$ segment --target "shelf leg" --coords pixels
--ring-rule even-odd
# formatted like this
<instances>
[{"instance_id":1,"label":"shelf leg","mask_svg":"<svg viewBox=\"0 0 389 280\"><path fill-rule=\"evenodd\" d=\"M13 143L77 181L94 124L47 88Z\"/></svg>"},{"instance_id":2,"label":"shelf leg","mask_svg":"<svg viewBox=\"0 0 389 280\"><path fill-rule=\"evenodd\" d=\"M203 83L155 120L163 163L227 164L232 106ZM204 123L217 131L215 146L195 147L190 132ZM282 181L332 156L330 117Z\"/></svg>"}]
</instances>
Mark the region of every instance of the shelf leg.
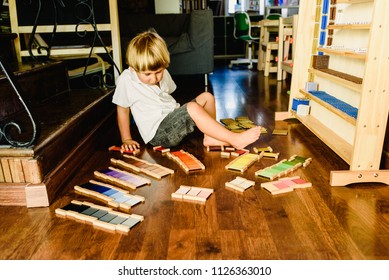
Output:
<instances>
[{"instance_id":1,"label":"shelf leg","mask_svg":"<svg viewBox=\"0 0 389 280\"><path fill-rule=\"evenodd\" d=\"M389 170L358 170L354 171L348 170L343 171L331 171L330 176L330 186L345 186L349 184L358 183L381 183L389 185Z\"/></svg>"}]
</instances>

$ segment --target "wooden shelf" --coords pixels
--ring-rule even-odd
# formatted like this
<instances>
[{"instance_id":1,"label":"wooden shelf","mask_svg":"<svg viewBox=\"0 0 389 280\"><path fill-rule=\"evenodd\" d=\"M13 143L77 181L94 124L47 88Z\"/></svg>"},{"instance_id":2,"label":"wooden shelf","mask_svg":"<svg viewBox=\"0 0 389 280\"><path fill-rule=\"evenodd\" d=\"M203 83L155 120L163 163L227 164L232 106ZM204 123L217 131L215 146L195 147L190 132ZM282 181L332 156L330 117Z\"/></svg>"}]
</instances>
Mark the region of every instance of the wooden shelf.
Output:
<instances>
[{"instance_id":1,"label":"wooden shelf","mask_svg":"<svg viewBox=\"0 0 389 280\"><path fill-rule=\"evenodd\" d=\"M311 131L328 146L335 152L345 161L350 165L352 152L353 148L351 144L350 144L340 137L326 126L321 123L321 122L311 115L305 116L300 116L292 112L293 117L294 116Z\"/></svg>"},{"instance_id":2,"label":"wooden shelf","mask_svg":"<svg viewBox=\"0 0 389 280\"><path fill-rule=\"evenodd\" d=\"M329 25L328 24L327 29L332 30L339 29L356 30L369 30L371 26L370 24L337 24L333 25Z\"/></svg>"},{"instance_id":3,"label":"wooden shelf","mask_svg":"<svg viewBox=\"0 0 389 280\"><path fill-rule=\"evenodd\" d=\"M76 27L78 32L82 32L86 31L89 32L93 32L94 30L93 26L90 24L81 24L77 26L73 24L68 24L70 25L57 25L56 28L56 32L60 33L63 32L76 32ZM51 33L53 30L54 26L52 25L40 25L36 27L36 33ZM96 24L96 26L97 30L102 31L110 31L111 29L111 25L109 24ZM32 33L33 27L31 26L19 26L18 29L19 33Z\"/></svg>"},{"instance_id":4,"label":"wooden shelf","mask_svg":"<svg viewBox=\"0 0 389 280\"><path fill-rule=\"evenodd\" d=\"M310 99L319 104L349 123L355 126L356 124L356 119L352 117L344 112L336 108L335 107L319 98L318 98L310 93L302 89L300 89L300 93L302 93L305 97Z\"/></svg>"},{"instance_id":5,"label":"wooden shelf","mask_svg":"<svg viewBox=\"0 0 389 280\"><path fill-rule=\"evenodd\" d=\"M60 48L53 49L52 48L50 52L51 56L77 56L75 55L83 56L87 55L90 53L91 49L90 47L86 48L64 48L60 49ZM104 47L94 47L92 53L106 53ZM32 51L35 57L36 56L45 55L45 53L41 53L41 54L35 49L32 50ZM21 56L29 56L29 54L28 50L24 50L20 51ZM107 47L108 52L109 52L113 49L111 47Z\"/></svg>"},{"instance_id":6,"label":"wooden shelf","mask_svg":"<svg viewBox=\"0 0 389 280\"><path fill-rule=\"evenodd\" d=\"M281 69L287 72L288 73L292 73L293 71L293 61L291 60L285 60L287 61L282 61L281 64Z\"/></svg>"},{"instance_id":7,"label":"wooden shelf","mask_svg":"<svg viewBox=\"0 0 389 280\"><path fill-rule=\"evenodd\" d=\"M86 70L86 75L102 72L104 71L102 68L104 67L105 70L107 70L112 66L107 62L105 60L103 63L97 62L88 66ZM84 73L85 67L79 67L79 68L68 70L68 74L70 79L79 78L77 77L82 77Z\"/></svg>"},{"instance_id":8,"label":"wooden shelf","mask_svg":"<svg viewBox=\"0 0 389 280\"><path fill-rule=\"evenodd\" d=\"M310 68L309 71L309 73L325 78L329 80L337 83L357 92L361 92L362 90L362 84L359 84L345 79L337 76L335 76L319 70L318 69Z\"/></svg>"},{"instance_id":9,"label":"wooden shelf","mask_svg":"<svg viewBox=\"0 0 389 280\"><path fill-rule=\"evenodd\" d=\"M366 60L366 53L358 53L353 51L349 49L343 50L338 49L334 49L318 47L317 50L321 52L343 56L356 59Z\"/></svg>"},{"instance_id":10,"label":"wooden shelf","mask_svg":"<svg viewBox=\"0 0 389 280\"><path fill-rule=\"evenodd\" d=\"M112 58L116 66L114 70L115 79L117 79L122 68L122 62L120 36L117 0L107 0L109 7L109 23L96 23L96 29L99 31L109 32L111 35L111 46L107 47L108 52L112 52ZM15 51L19 62L22 62L22 57L27 57L31 55L26 49L22 47L22 43L20 39L25 34L31 34L34 26L24 25L19 25L17 9L17 0L9 0L9 4L11 27L12 32L18 35L14 41ZM52 33L55 27L57 33L74 33L78 32L82 34L85 32L94 32L95 30L91 23L84 24L73 23L75 24L58 24L57 26L51 25L37 25L35 32L35 36L36 36L42 33ZM78 48L75 47L57 48L54 45L50 51L50 56L73 57L77 55L84 56L90 53L90 48L85 48L81 46ZM106 53L105 47L94 47L92 54L101 53ZM47 53L39 54L37 50L32 50L33 55L38 56L47 55Z\"/></svg>"},{"instance_id":11,"label":"wooden shelf","mask_svg":"<svg viewBox=\"0 0 389 280\"><path fill-rule=\"evenodd\" d=\"M328 29L342 29L342 32L334 32L328 35L339 45L356 43L345 48L331 47L319 47L322 37L321 25L316 23L328 15L321 13L325 1L317 0L302 0L300 3L298 32L302 37L297 43L290 94L289 112L293 105L293 100L305 96L312 100L311 114L305 117L295 116L306 126L350 165L350 171L362 170L379 171L385 135L389 103L385 102L388 85L389 66L387 52L389 48L389 42L385 37L389 30L389 23L386 19L387 15L388 0L339 0L335 3L345 3L338 12L338 5L333 5L334 20L346 20L350 22L363 22L369 24L342 24L325 27ZM312 58L318 51L330 55L332 69L312 69ZM320 91L311 91L311 95L301 90L305 88L306 83L313 81L319 84ZM335 96L344 96L339 101ZM325 92L334 93L333 97ZM352 76L356 71L358 76ZM365 47L359 49L360 44Z\"/></svg>"},{"instance_id":12,"label":"wooden shelf","mask_svg":"<svg viewBox=\"0 0 389 280\"><path fill-rule=\"evenodd\" d=\"M374 2L374 0L337 0L337 4L345 3L348 4L354 4L363 3Z\"/></svg>"}]
</instances>

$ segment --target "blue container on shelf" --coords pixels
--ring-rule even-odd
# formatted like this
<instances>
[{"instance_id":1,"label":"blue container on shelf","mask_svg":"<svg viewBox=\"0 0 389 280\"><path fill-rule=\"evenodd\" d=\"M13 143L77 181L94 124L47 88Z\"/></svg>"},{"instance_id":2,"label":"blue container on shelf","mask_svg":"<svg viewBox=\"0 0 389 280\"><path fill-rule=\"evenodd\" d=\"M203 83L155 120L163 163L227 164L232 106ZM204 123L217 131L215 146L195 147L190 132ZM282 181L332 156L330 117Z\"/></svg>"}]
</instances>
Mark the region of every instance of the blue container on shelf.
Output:
<instances>
[{"instance_id":1,"label":"blue container on shelf","mask_svg":"<svg viewBox=\"0 0 389 280\"><path fill-rule=\"evenodd\" d=\"M294 111L298 111L297 110L298 105L302 105L301 104L305 105L309 105L309 99L305 98L293 98L292 106L292 110Z\"/></svg>"}]
</instances>

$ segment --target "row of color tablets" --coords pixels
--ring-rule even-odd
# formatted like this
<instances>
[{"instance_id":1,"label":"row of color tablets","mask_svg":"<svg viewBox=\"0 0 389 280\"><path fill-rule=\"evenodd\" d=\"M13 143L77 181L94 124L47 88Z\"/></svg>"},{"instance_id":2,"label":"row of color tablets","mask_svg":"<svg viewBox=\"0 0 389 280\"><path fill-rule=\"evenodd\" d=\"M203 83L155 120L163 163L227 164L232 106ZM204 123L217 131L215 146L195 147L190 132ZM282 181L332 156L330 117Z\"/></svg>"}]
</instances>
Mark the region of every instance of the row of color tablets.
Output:
<instances>
[{"instance_id":1,"label":"row of color tablets","mask_svg":"<svg viewBox=\"0 0 389 280\"><path fill-rule=\"evenodd\" d=\"M243 172L251 166L254 162L259 160L262 156L262 154L259 155L250 153L246 153L238 157L225 166L226 169L238 171Z\"/></svg>"},{"instance_id":2,"label":"row of color tablets","mask_svg":"<svg viewBox=\"0 0 389 280\"><path fill-rule=\"evenodd\" d=\"M188 201L197 202L202 202L204 203L214 191L213 189L205 188L201 188L181 185L179 189L171 195L173 199Z\"/></svg>"},{"instance_id":3,"label":"row of color tablets","mask_svg":"<svg viewBox=\"0 0 389 280\"><path fill-rule=\"evenodd\" d=\"M256 171L255 174L256 176L268 178L268 179L273 180L276 178L283 176L293 171L302 166L305 167L313 160L310 158L306 158L298 156L294 155L296 156L293 156L287 160L285 159L273 165L263 169Z\"/></svg>"},{"instance_id":4,"label":"row of color tablets","mask_svg":"<svg viewBox=\"0 0 389 280\"><path fill-rule=\"evenodd\" d=\"M141 196L129 194L129 192L125 190L106 184L92 180L87 183L80 185L73 186L78 193L103 201L109 205L115 208L119 208L127 210L136 205L145 201L145 198Z\"/></svg>"},{"instance_id":5,"label":"row of color tablets","mask_svg":"<svg viewBox=\"0 0 389 280\"><path fill-rule=\"evenodd\" d=\"M132 171L145 174L157 179L161 179L163 177L174 173L174 170L164 167L158 164L156 164L150 163L144 160L139 159L133 156L125 155L123 156L125 160L119 160L111 158L111 163L116 166L124 169L130 171Z\"/></svg>"},{"instance_id":6,"label":"row of color tablets","mask_svg":"<svg viewBox=\"0 0 389 280\"><path fill-rule=\"evenodd\" d=\"M202 163L195 157L191 154L182 150L178 151L168 152L165 154L171 159L177 163L178 163L180 167L184 169L184 171L188 173L192 171L204 170L205 168L204 164Z\"/></svg>"},{"instance_id":7,"label":"row of color tablets","mask_svg":"<svg viewBox=\"0 0 389 280\"><path fill-rule=\"evenodd\" d=\"M129 232L130 229L140 222L144 220L144 217L139 215L133 214L127 214L120 212L115 211L110 208L102 206L87 202L82 202L74 200L71 203L61 208L56 209L55 212L58 215L67 218L72 218L84 222L93 224L94 226L114 231L123 232Z\"/></svg>"},{"instance_id":8,"label":"row of color tablets","mask_svg":"<svg viewBox=\"0 0 389 280\"><path fill-rule=\"evenodd\" d=\"M275 181L263 183L262 182L261 187L273 194L278 194L293 191L294 189L311 187L312 185L311 183L306 181L297 176L293 177L288 177Z\"/></svg>"},{"instance_id":9,"label":"row of color tablets","mask_svg":"<svg viewBox=\"0 0 389 280\"><path fill-rule=\"evenodd\" d=\"M244 192L247 189L255 185L255 182L239 176L237 176L234 180L225 183L226 188L229 188L240 192Z\"/></svg>"},{"instance_id":10,"label":"row of color tablets","mask_svg":"<svg viewBox=\"0 0 389 280\"><path fill-rule=\"evenodd\" d=\"M99 171L95 171L94 174L96 178L105 182L122 187L126 188L135 189L142 186L149 184L152 182L148 179L129 172L112 167L108 167L110 168Z\"/></svg>"}]
</instances>

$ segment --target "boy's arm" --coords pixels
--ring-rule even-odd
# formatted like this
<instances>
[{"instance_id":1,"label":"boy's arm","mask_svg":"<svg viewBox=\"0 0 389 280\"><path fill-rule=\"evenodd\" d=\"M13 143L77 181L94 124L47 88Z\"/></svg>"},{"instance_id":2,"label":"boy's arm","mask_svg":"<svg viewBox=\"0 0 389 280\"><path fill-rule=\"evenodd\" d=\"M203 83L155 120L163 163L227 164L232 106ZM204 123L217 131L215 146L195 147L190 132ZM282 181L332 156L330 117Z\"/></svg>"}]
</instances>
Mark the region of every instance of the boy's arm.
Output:
<instances>
[{"instance_id":1,"label":"boy's arm","mask_svg":"<svg viewBox=\"0 0 389 280\"><path fill-rule=\"evenodd\" d=\"M140 148L140 144L136 141L133 140L131 135L130 128L130 108L120 107L122 106L117 105L117 120L122 142L121 148L124 150L136 150Z\"/></svg>"}]
</instances>

